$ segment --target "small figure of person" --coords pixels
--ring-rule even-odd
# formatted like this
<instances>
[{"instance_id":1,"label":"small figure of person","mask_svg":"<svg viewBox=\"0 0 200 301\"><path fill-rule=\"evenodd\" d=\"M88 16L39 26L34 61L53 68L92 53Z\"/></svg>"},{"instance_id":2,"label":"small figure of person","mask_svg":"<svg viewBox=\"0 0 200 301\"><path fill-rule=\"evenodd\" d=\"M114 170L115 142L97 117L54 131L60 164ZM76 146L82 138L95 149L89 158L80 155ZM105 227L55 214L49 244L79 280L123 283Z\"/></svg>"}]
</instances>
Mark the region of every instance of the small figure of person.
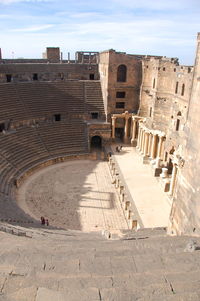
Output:
<instances>
[{"instance_id":1,"label":"small figure of person","mask_svg":"<svg viewBox=\"0 0 200 301\"><path fill-rule=\"evenodd\" d=\"M45 225L45 219L42 215L41 218L41 225Z\"/></svg>"},{"instance_id":2,"label":"small figure of person","mask_svg":"<svg viewBox=\"0 0 200 301\"><path fill-rule=\"evenodd\" d=\"M46 225L49 226L49 222L47 218L46 221Z\"/></svg>"},{"instance_id":3,"label":"small figure of person","mask_svg":"<svg viewBox=\"0 0 200 301\"><path fill-rule=\"evenodd\" d=\"M119 150L120 152L122 149L122 145L120 145Z\"/></svg>"},{"instance_id":4,"label":"small figure of person","mask_svg":"<svg viewBox=\"0 0 200 301\"><path fill-rule=\"evenodd\" d=\"M119 147L117 146L116 148L116 152L119 152Z\"/></svg>"}]
</instances>

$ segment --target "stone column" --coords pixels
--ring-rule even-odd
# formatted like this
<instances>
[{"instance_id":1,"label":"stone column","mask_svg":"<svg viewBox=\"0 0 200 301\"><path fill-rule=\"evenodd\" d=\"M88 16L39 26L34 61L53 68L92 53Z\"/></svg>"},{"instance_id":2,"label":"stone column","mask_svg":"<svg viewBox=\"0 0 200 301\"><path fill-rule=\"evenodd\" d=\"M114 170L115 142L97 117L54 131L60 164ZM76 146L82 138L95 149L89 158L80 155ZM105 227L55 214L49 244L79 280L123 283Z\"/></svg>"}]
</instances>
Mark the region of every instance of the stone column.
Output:
<instances>
[{"instance_id":1,"label":"stone column","mask_svg":"<svg viewBox=\"0 0 200 301\"><path fill-rule=\"evenodd\" d=\"M141 149L142 153L144 153L145 139L145 131L143 128L142 132L143 130L142 139L142 144Z\"/></svg>"},{"instance_id":2,"label":"stone column","mask_svg":"<svg viewBox=\"0 0 200 301\"><path fill-rule=\"evenodd\" d=\"M140 153L142 150L142 144L143 134L143 130L144 129L140 128L140 135L139 148Z\"/></svg>"},{"instance_id":3,"label":"stone column","mask_svg":"<svg viewBox=\"0 0 200 301\"><path fill-rule=\"evenodd\" d=\"M149 140L148 151L148 155L150 158L151 154L152 140L152 135L153 134L149 133Z\"/></svg>"},{"instance_id":4,"label":"stone column","mask_svg":"<svg viewBox=\"0 0 200 301\"><path fill-rule=\"evenodd\" d=\"M161 158L162 144L163 144L164 136L159 136L159 141L158 148L157 157L160 158Z\"/></svg>"},{"instance_id":5,"label":"stone column","mask_svg":"<svg viewBox=\"0 0 200 301\"><path fill-rule=\"evenodd\" d=\"M136 136L136 121L133 117L132 119L132 134L131 143L133 144L135 142Z\"/></svg>"},{"instance_id":6,"label":"stone column","mask_svg":"<svg viewBox=\"0 0 200 301\"><path fill-rule=\"evenodd\" d=\"M142 154L143 141L143 136L144 138L143 134L144 136L143 128L141 128L141 133L140 146L140 151Z\"/></svg>"},{"instance_id":7,"label":"stone column","mask_svg":"<svg viewBox=\"0 0 200 301\"><path fill-rule=\"evenodd\" d=\"M141 147L140 149L141 139L141 128L140 126L138 130L138 134L137 147L140 152Z\"/></svg>"},{"instance_id":8,"label":"stone column","mask_svg":"<svg viewBox=\"0 0 200 301\"><path fill-rule=\"evenodd\" d=\"M172 176L171 179L170 186L169 195L172 196L173 196L174 192L174 190L176 179L178 169L176 164L173 164Z\"/></svg>"},{"instance_id":9,"label":"stone column","mask_svg":"<svg viewBox=\"0 0 200 301\"><path fill-rule=\"evenodd\" d=\"M152 144L151 153L151 158L154 159L156 158L157 142L157 135L155 134L153 134Z\"/></svg>"},{"instance_id":10,"label":"stone column","mask_svg":"<svg viewBox=\"0 0 200 301\"><path fill-rule=\"evenodd\" d=\"M126 116L125 119L125 123L124 134L124 138L127 139L128 137L128 123L129 117Z\"/></svg>"},{"instance_id":11,"label":"stone column","mask_svg":"<svg viewBox=\"0 0 200 301\"><path fill-rule=\"evenodd\" d=\"M116 117L114 116L112 116L112 139L115 139L115 131L116 121Z\"/></svg>"},{"instance_id":12,"label":"stone column","mask_svg":"<svg viewBox=\"0 0 200 301\"><path fill-rule=\"evenodd\" d=\"M145 132L144 148L144 156L147 156L148 154L149 139L149 133L147 132Z\"/></svg>"}]
</instances>

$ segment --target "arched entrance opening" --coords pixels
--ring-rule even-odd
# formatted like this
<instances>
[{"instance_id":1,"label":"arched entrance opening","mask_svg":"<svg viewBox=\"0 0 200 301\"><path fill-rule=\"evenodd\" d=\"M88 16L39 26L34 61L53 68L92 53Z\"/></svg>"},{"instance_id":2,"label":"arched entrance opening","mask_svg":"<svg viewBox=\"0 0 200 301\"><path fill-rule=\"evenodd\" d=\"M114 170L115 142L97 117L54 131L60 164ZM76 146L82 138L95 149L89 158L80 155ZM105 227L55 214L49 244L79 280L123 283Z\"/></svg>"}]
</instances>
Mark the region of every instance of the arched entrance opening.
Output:
<instances>
[{"instance_id":1,"label":"arched entrance opening","mask_svg":"<svg viewBox=\"0 0 200 301\"><path fill-rule=\"evenodd\" d=\"M91 148L96 148L101 149L102 147L102 138L101 137L96 135L95 137L94 135L91 139Z\"/></svg>"}]
</instances>

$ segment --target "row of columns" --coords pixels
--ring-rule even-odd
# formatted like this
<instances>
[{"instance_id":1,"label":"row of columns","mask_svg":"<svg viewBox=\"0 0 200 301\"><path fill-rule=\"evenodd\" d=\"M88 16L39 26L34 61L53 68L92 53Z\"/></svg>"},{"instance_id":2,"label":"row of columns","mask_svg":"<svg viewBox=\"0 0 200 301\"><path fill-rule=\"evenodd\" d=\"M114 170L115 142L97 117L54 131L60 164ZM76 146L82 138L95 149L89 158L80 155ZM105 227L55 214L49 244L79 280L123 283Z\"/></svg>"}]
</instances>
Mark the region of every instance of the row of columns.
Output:
<instances>
[{"instance_id":1,"label":"row of columns","mask_svg":"<svg viewBox=\"0 0 200 301\"><path fill-rule=\"evenodd\" d=\"M137 148L141 153L142 155L146 157L150 157L152 159L161 158L162 154L163 143L165 138L165 134L159 131L150 130L143 126L140 126L138 131Z\"/></svg>"},{"instance_id":2,"label":"row of columns","mask_svg":"<svg viewBox=\"0 0 200 301\"><path fill-rule=\"evenodd\" d=\"M162 158L163 144L165 140L165 135L163 132L156 130L151 130L146 127L143 123L143 118L138 116L131 116L126 112L118 116L117 114L112 116L112 137L114 140L115 136L116 118L125 118L124 139L128 138L128 132L129 118L132 117L131 134L131 143L133 144L137 142L137 148L144 158L148 158L152 159L155 164L154 167L159 169L160 165L160 162ZM172 174L171 178L169 191L169 195L173 196L176 180L178 168L174 162L173 167ZM163 167L162 176L163 178L167 178L168 174Z\"/></svg>"},{"instance_id":3,"label":"row of columns","mask_svg":"<svg viewBox=\"0 0 200 301\"><path fill-rule=\"evenodd\" d=\"M153 160L155 160L155 168L159 168L160 166L160 161L162 157L162 153L163 145L165 138L165 137L164 133L156 130L148 130L141 122L139 128L138 133L137 148L144 157L148 157ZM169 195L173 197L177 176L178 168L177 164L173 161L172 177L171 175L169 190ZM165 179L169 177L167 173L167 168L162 168L162 172L161 177Z\"/></svg>"}]
</instances>

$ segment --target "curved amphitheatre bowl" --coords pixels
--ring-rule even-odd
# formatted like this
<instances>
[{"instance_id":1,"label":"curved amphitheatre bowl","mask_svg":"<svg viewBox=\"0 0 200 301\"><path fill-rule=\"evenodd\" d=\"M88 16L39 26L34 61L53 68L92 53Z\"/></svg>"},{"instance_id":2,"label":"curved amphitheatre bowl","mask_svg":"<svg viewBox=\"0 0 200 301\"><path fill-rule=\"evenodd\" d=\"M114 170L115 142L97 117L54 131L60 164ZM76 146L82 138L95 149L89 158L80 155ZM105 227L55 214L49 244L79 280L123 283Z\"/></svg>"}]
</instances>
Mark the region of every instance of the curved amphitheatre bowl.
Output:
<instances>
[{"instance_id":1,"label":"curved amphitheatre bowl","mask_svg":"<svg viewBox=\"0 0 200 301\"><path fill-rule=\"evenodd\" d=\"M41 227L40 220L41 215L49 219L50 227L88 231L117 228L124 228L121 224L117 224L123 215L121 211L116 214L115 209L120 206L115 204L115 194L112 186L106 186L110 181L109 174L101 174L102 170L106 173L107 167L106 162L90 161L93 155L88 152L88 127L83 117L95 108L90 103L93 98L93 91L101 91L100 82L76 81L54 82L39 82L12 83L0 85L1 101L0 117L4 118L4 112L8 112L7 117L11 120L9 130L0 133L0 222L29 227ZM101 93L95 95L95 103L104 117L103 103ZM61 115L57 112L63 112L61 120L54 120ZM53 174L59 178L52 178ZM88 160L85 164L82 160ZM102 184L107 179L106 184ZM87 91L86 95L83 91ZM69 182L73 179L73 183Z\"/></svg>"},{"instance_id":2,"label":"curved amphitheatre bowl","mask_svg":"<svg viewBox=\"0 0 200 301\"><path fill-rule=\"evenodd\" d=\"M16 179L15 183L17 187L16 189L11 188L13 198L8 201L10 207L6 208L3 212L10 215L2 221L7 221L13 224L29 227L43 227L47 228L47 226L41 226L40 221L41 215L49 220L49 228L77 230L87 232L105 230L116 231L128 228L126 220L115 190L111 183L111 177L109 171L108 165L106 161L93 160L92 154L85 155L71 156L54 158L38 165L32 167Z\"/></svg>"}]
</instances>

